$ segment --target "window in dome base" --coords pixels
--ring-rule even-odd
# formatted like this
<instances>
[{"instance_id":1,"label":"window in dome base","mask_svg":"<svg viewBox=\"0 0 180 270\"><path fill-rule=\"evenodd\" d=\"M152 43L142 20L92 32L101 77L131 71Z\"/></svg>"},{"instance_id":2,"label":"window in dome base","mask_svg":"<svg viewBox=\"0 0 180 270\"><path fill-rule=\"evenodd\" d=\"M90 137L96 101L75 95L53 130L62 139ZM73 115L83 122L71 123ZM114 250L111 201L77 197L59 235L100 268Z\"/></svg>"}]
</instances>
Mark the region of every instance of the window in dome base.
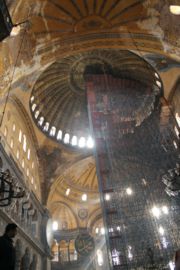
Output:
<instances>
[{"instance_id":1,"label":"window in dome base","mask_svg":"<svg viewBox=\"0 0 180 270\"><path fill-rule=\"evenodd\" d=\"M38 123L41 127L44 121L44 117L40 117L39 121L38 122Z\"/></svg>"},{"instance_id":2,"label":"window in dome base","mask_svg":"<svg viewBox=\"0 0 180 270\"><path fill-rule=\"evenodd\" d=\"M57 135L57 139L60 140L62 140L62 132L63 131L59 130Z\"/></svg>"},{"instance_id":3,"label":"window in dome base","mask_svg":"<svg viewBox=\"0 0 180 270\"><path fill-rule=\"evenodd\" d=\"M77 136L73 136L71 142L72 146L76 146L77 144Z\"/></svg>"},{"instance_id":4,"label":"window in dome base","mask_svg":"<svg viewBox=\"0 0 180 270\"><path fill-rule=\"evenodd\" d=\"M67 144L68 144L70 140L70 136L69 133L66 133L64 137L64 143Z\"/></svg>"},{"instance_id":5,"label":"window in dome base","mask_svg":"<svg viewBox=\"0 0 180 270\"><path fill-rule=\"evenodd\" d=\"M44 131L48 131L49 127L49 122L46 122L44 128L43 129Z\"/></svg>"},{"instance_id":6,"label":"window in dome base","mask_svg":"<svg viewBox=\"0 0 180 270\"><path fill-rule=\"evenodd\" d=\"M78 144L80 148L84 148L86 143L85 137L81 137L79 140L79 143Z\"/></svg>"},{"instance_id":7,"label":"window in dome base","mask_svg":"<svg viewBox=\"0 0 180 270\"><path fill-rule=\"evenodd\" d=\"M56 131L56 127L52 126L54 127L51 127L50 134L50 136L55 136Z\"/></svg>"}]
</instances>

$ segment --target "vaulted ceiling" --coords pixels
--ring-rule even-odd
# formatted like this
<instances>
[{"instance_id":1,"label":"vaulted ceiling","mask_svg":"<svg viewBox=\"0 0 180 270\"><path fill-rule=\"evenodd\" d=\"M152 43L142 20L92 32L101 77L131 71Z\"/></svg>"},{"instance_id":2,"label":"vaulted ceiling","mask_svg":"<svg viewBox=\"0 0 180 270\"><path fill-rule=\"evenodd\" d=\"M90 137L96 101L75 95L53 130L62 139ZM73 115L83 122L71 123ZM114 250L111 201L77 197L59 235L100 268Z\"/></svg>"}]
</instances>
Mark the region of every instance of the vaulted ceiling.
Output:
<instances>
[{"instance_id":1,"label":"vaulted ceiling","mask_svg":"<svg viewBox=\"0 0 180 270\"><path fill-rule=\"evenodd\" d=\"M7 112L5 104L11 100L11 106L13 106L12 100L18 100L34 135L36 143L34 147L39 163L39 177L41 184L44 204L54 194L59 194L60 198L66 201L68 200L64 194L67 189L74 187L74 192L71 192L72 200L77 200L77 196L81 196L82 192L91 192L92 197L97 195L97 182L94 162L88 158L92 153L92 149L84 150L77 148L73 149L63 142L58 142L42 132L43 131L38 125L39 118L34 115L30 98L34 97L41 112L49 117L48 122L53 122L53 127L59 122L58 128L62 128L64 132L68 132L73 135L88 136L89 130L87 115L87 111L82 102L84 97L83 74L85 69L89 64L101 62L116 66L129 76L133 74L137 75L137 68L142 69L141 80L148 81L152 84L156 82L155 73L159 76L164 92L164 96L168 99L180 75L180 23L179 16L171 14L169 9L170 1L158 0L97 0L8 0L7 4L14 24L22 23L19 35L6 38L0 45L0 99L1 103L0 112L0 117L4 123L4 116ZM138 62L139 57L153 66L154 76L149 77L143 65ZM59 96L52 97L52 91L55 87ZM127 50L135 53L138 57L132 58ZM74 169L77 164L78 170ZM126 66L128 72L124 71ZM49 103L49 96L52 103Z\"/></svg>"}]
</instances>

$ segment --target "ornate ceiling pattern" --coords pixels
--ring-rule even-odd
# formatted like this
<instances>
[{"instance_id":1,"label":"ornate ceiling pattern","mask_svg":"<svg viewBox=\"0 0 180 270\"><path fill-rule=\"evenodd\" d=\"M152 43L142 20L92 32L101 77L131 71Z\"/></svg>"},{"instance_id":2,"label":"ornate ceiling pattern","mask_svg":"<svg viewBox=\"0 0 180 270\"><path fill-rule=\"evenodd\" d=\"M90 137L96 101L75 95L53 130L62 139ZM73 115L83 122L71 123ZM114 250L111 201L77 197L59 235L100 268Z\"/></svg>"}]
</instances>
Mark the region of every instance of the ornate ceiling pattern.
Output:
<instances>
[{"instance_id":1,"label":"ornate ceiling pattern","mask_svg":"<svg viewBox=\"0 0 180 270\"><path fill-rule=\"evenodd\" d=\"M52 184L50 193L49 202L51 202L55 192L56 192L63 197L64 197L69 200L72 200L76 202L80 202L82 197L83 193L86 193L93 198L98 196L98 184L97 179L95 162L93 158L94 157L88 157L76 163L64 172L64 174L62 175ZM70 190L67 195L67 189L71 189Z\"/></svg>"},{"instance_id":2,"label":"ornate ceiling pattern","mask_svg":"<svg viewBox=\"0 0 180 270\"><path fill-rule=\"evenodd\" d=\"M177 22L176 17L170 15L168 1L164 1L162 6L161 1L153 0L155 1L141 0L122 1L118 0L117 1L105 0L94 1L78 0L76 1L72 0L62 1L54 0L50 0L43 3L37 15L36 23L38 23L38 28L36 27L35 35L39 38L48 33L52 38L59 37L59 34L64 35L86 31L101 31L106 32L114 30L119 30L119 28L131 28L133 31L138 29L145 33L149 30L153 36L153 30L155 34L159 34L163 37L162 31L168 32L172 29L169 26L167 30L167 23L173 19L173 22ZM173 36L173 32L164 38L172 42L177 43L177 40ZM156 27L157 29L152 29Z\"/></svg>"},{"instance_id":3,"label":"ornate ceiling pattern","mask_svg":"<svg viewBox=\"0 0 180 270\"><path fill-rule=\"evenodd\" d=\"M88 141L90 137L90 133L87 108L85 80L84 76L89 72L93 73L110 74L114 77L120 78L128 80L132 80L133 87L139 89L143 87L150 88L153 94L152 98L161 93L162 83L158 74L150 65L138 56L128 51L107 49L101 50L99 49L73 55L64 58L52 64L44 71L36 82L32 91L30 101L30 109L34 120L39 129L51 138L59 142L73 146L78 146L78 140L84 138L84 145L88 145ZM146 106L146 108L151 107L153 102L153 100L149 102L145 101L138 105L139 107ZM81 141L80 141L79 146L82 148ZM138 107L136 110L140 110L142 112ZM149 113L147 108L147 115Z\"/></svg>"},{"instance_id":4,"label":"ornate ceiling pattern","mask_svg":"<svg viewBox=\"0 0 180 270\"><path fill-rule=\"evenodd\" d=\"M165 53L166 50L178 53L179 41L175 36L179 31L180 27L177 16L172 15L169 11L169 6L168 1L160 1L156 0L150 1L146 0L116 1L107 0L91 1L79 0L75 1L71 0L64 1L50 0L40 4L35 10L36 15L32 21L32 31L36 39L40 45L38 49L38 53L42 54L45 60L47 57L47 51L51 56L55 53L68 54L68 49L79 51L86 50L86 48L105 47L124 48L135 49ZM176 47L175 51L173 46Z\"/></svg>"}]
</instances>

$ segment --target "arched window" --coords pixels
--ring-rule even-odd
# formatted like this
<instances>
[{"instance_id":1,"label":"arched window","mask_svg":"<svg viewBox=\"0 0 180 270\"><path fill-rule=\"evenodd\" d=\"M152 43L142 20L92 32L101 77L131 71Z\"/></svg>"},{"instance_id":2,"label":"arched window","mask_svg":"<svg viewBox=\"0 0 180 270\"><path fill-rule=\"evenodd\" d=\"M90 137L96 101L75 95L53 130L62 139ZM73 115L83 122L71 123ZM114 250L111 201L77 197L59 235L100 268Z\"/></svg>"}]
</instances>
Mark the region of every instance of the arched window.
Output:
<instances>
[{"instance_id":1,"label":"arched window","mask_svg":"<svg viewBox=\"0 0 180 270\"><path fill-rule=\"evenodd\" d=\"M34 177L32 177L31 180L31 184L35 183L34 182Z\"/></svg>"},{"instance_id":2,"label":"arched window","mask_svg":"<svg viewBox=\"0 0 180 270\"><path fill-rule=\"evenodd\" d=\"M161 82L157 80L156 82L157 86L161 87Z\"/></svg>"},{"instance_id":3,"label":"arched window","mask_svg":"<svg viewBox=\"0 0 180 270\"><path fill-rule=\"evenodd\" d=\"M35 110L37 106L35 103L32 105L32 111L36 111Z\"/></svg>"},{"instance_id":4,"label":"arched window","mask_svg":"<svg viewBox=\"0 0 180 270\"><path fill-rule=\"evenodd\" d=\"M24 162L24 159L23 159L21 164L22 166L23 169L25 164Z\"/></svg>"},{"instance_id":5,"label":"arched window","mask_svg":"<svg viewBox=\"0 0 180 270\"><path fill-rule=\"evenodd\" d=\"M179 127L180 127L180 117L178 113L176 113L175 116L177 122Z\"/></svg>"},{"instance_id":6,"label":"arched window","mask_svg":"<svg viewBox=\"0 0 180 270\"><path fill-rule=\"evenodd\" d=\"M14 124L13 122L13 126L12 129L14 133L16 129L16 127L15 122Z\"/></svg>"},{"instance_id":7,"label":"arched window","mask_svg":"<svg viewBox=\"0 0 180 270\"><path fill-rule=\"evenodd\" d=\"M41 127L44 121L44 117L41 116L38 122L38 123Z\"/></svg>"},{"instance_id":8,"label":"arched window","mask_svg":"<svg viewBox=\"0 0 180 270\"><path fill-rule=\"evenodd\" d=\"M29 169L28 167L26 172L27 176L29 176Z\"/></svg>"},{"instance_id":9,"label":"arched window","mask_svg":"<svg viewBox=\"0 0 180 270\"><path fill-rule=\"evenodd\" d=\"M17 159L19 159L20 153L19 149L17 149L16 155Z\"/></svg>"},{"instance_id":10,"label":"arched window","mask_svg":"<svg viewBox=\"0 0 180 270\"><path fill-rule=\"evenodd\" d=\"M19 142L22 142L22 132L23 131L19 130Z\"/></svg>"},{"instance_id":11,"label":"arched window","mask_svg":"<svg viewBox=\"0 0 180 270\"><path fill-rule=\"evenodd\" d=\"M115 249L112 250L112 255L113 265L120 265L120 252L119 252Z\"/></svg>"},{"instance_id":12,"label":"arched window","mask_svg":"<svg viewBox=\"0 0 180 270\"><path fill-rule=\"evenodd\" d=\"M67 195L65 196L69 196L70 192L70 188L67 189L65 194Z\"/></svg>"},{"instance_id":13,"label":"arched window","mask_svg":"<svg viewBox=\"0 0 180 270\"><path fill-rule=\"evenodd\" d=\"M5 125L4 131L4 135L6 138L7 134L7 127Z\"/></svg>"},{"instance_id":14,"label":"arched window","mask_svg":"<svg viewBox=\"0 0 180 270\"><path fill-rule=\"evenodd\" d=\"M34 160L32 163L32 169L34 169Z\"/></svg>"},{"instance_id":15,"label":"arched window","mask_svg":"<svg viewBox=\"0 0 180 270\"><path fill-rule=\"evenodd\" d=\"M176 149L178 148L176 141L173 141L173 144Z\"/></svg>"},{"instance_id":16,"label":"arched window","mask_svg":"<svg viewBox=\"0 0 180 270\"><path fill-rule=\"evenodd\" d=\"M32 103L34 100L34 96L32 96L30 100L31 100Z\"/></svg>"},{"instance_id":17,"label":"arched window","mask_svg":"<svg viewBox=\"0 0 180 270\"><path fill-rule=\"evenodd\" d=\"M180 135L177 127L175 125L174 130L175 132L177 137L179 138L179 134Z\"/></svg>"},{"instance_id":18,"label":"arched window","mask_svg":"<svg viewBox=\"0 0 180 270\"><path fill-rule=\"evenodd\" d=\"M72 145L75 146L77 145L77 136L73 136L71 142Z\"/></svg>"},{"instance_id":19,"label":"arched window","mask_svg":"<svg viewBox=\"0 0 180 270\"><path fill-rule=\"evenodd\" d=\"M85 143L86 143L85 137L81 137L79 140L79 143L78 144L80 148L84 148L85 147Z\"/></svg>"},{"instance_id":20,"label":"arched window","mask_svg":"<svg viewBox=\"0 0 180 270\"><path fill-rule=\"evenodd\" d=\"M68 144L70 140L70 136L69 133L66 133L64 137L64 143L67 144Z\"/></svg>"},{"instance_id":21,"label":"arched window","mask_svg":"<svg viewBox=\"0 0 180 270\"><path fill-rule=\"evenodd\" d=\"M27 135L23 134L23 149L25 153L26 151L27 145L26 136Z\"/></svg>"},{"instance_id":22,"label":"arched window","mask_svg":"<svg viewBox=\"0 0 180 270\"><path fill-rule=\"evenodd\" d=\"M53 221L52 227L53 231L57 231L58 229L58 222L57 221Z\"/></svg>"},{"instance_id":23,"label":"arched window","mask_svg":"<svg viewBox=\"0 0 180 270\"><path fill-rule=\"evenodd\" d=\"M37 119L39 115L40 111L39 113L39 110L35 112L35 118Z\"/></svg>"},{"instance_id":24,"label":"arched window","mask_svg":"<svg viewBox=\"0 0 180 270\"><path fill-rule=\"evenodd\" d=\"M103 254L101 250L99 249L98 248L96 255L97 253L97 261L99 266L102 266L103 264Z\"/></svg>"},{"instance_id":25,"label":"arched window","mask_svg":"<svg viewBox=\"0 0 180 270\"><path fill-rule=\"evenodd\" d=\"M43 129L44 131L48 131L49 127L49 122L46 122L44 128Z\"/></svg>"},{"instance_id":26,"label":"arched window","mask_svg":"<svg viewBox=\"0 0 180 270\"><path fill-rule=\"evenodd\" d=\"M88 148L93 148L94 146L94 142L92 138L93 137L88 137L87 142L87 144L86 144Z\"/></svg>"},{"instance_id":27,"label":"arched window","mask_svg":"<svg viewBox=\"0 0 180 270\"><path fill-rule=\"evenodd\" d=\"M57 139L60 140L62 140L62 132L63 131L59 130L57 135Z\"/></svg>"},{"instance_id":28,"label":"arched window","mask_svg":"<svg viewBox=\"0 0 180 270\"><path fill-rule=\"evenodd\" d=\"M159 79L159 76L156 72L154 73L156 77L157 78Z\"/></svg>"},{"instance_id":29,"label":"arched window","mask_svg":"<svg viewBox=\"0 0 180 270\"><path fill-rule=\"evenodd\" d=\"M52 126L54 127L51 127L50 134L50 136L55 136L56 131L56 127Z\"/></svg>"},{"instance_id":30,"label":"arched window","mask_svg":"<svg viewBox=\"0 0 180 270\"><path fill-rule=\"evenodd\" d=\"M27 156L28 160L30 160L30 149L28 149Z\"/></svg>"},{"instance_id":31,"label":"arched window","mask_svg":"<svg viewBox=\"0 0 180 270\"><path fill-rule=\"evenodd\" d=\"M84 201L87 201L87 194L85 194L87 193L83 194L81 198L83 202Z\"/></svg>"},{"instance_id":32,"label":"arched window","mask_svg":"<svg viewBox=\"0 0 180 270\"><path fill-rule=\"evenodd\" d=\"M11 137L10 146L12 149L14 145L14 141Z\"/></svg>"}]
</instances>

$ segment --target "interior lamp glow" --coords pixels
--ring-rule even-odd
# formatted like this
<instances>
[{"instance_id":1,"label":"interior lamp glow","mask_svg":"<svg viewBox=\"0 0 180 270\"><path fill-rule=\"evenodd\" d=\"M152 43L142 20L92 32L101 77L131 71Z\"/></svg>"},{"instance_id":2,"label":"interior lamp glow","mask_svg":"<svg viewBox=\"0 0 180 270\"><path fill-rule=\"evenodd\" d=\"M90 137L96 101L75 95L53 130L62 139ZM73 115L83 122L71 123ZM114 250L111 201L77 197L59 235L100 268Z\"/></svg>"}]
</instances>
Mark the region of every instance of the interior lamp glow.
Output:
<instances>
[{"instance_id":1,"label":"interior lamp glow","mask_svg":"<svg viewBox=\"0 0 180 270\"><path fill-rule=\"evenodd\" d=\"M128 188L127 187L126 192L128 195L132 195L132 189L131 188Z\"/></svg>"},{"instance_id":2,"label":"interior lamp glow","mask_svg":"<svg viewBox=\"0 0 180 270\"><path fill-rule=\"evenodd\" d=\"M170 5L170 7L169 8L171 13L175 15L180 15L180 5Z\"/></svg>"},{"instance_id":3,"label":"interior lamp glow","mask_svg":"<svg viewBox=\"0 0 180 270\"><path fill-rule=\"evenodd\" d=\"M160 215L160 212L159 207L158 209L155 205L152 209L152 212L153 216L157 217L157 219Z\"/></svg>"},{"instance_id":4,"label":"interior lamp glow","mask_svg":"<svg viewBox=\"0 0 180 270\"><path fill-rule=\"evenodd\" d=\"M164 214L168 214L169 211L167 206L163 206L162 209L162 210Z\"/></svg>"}]
</instances>

